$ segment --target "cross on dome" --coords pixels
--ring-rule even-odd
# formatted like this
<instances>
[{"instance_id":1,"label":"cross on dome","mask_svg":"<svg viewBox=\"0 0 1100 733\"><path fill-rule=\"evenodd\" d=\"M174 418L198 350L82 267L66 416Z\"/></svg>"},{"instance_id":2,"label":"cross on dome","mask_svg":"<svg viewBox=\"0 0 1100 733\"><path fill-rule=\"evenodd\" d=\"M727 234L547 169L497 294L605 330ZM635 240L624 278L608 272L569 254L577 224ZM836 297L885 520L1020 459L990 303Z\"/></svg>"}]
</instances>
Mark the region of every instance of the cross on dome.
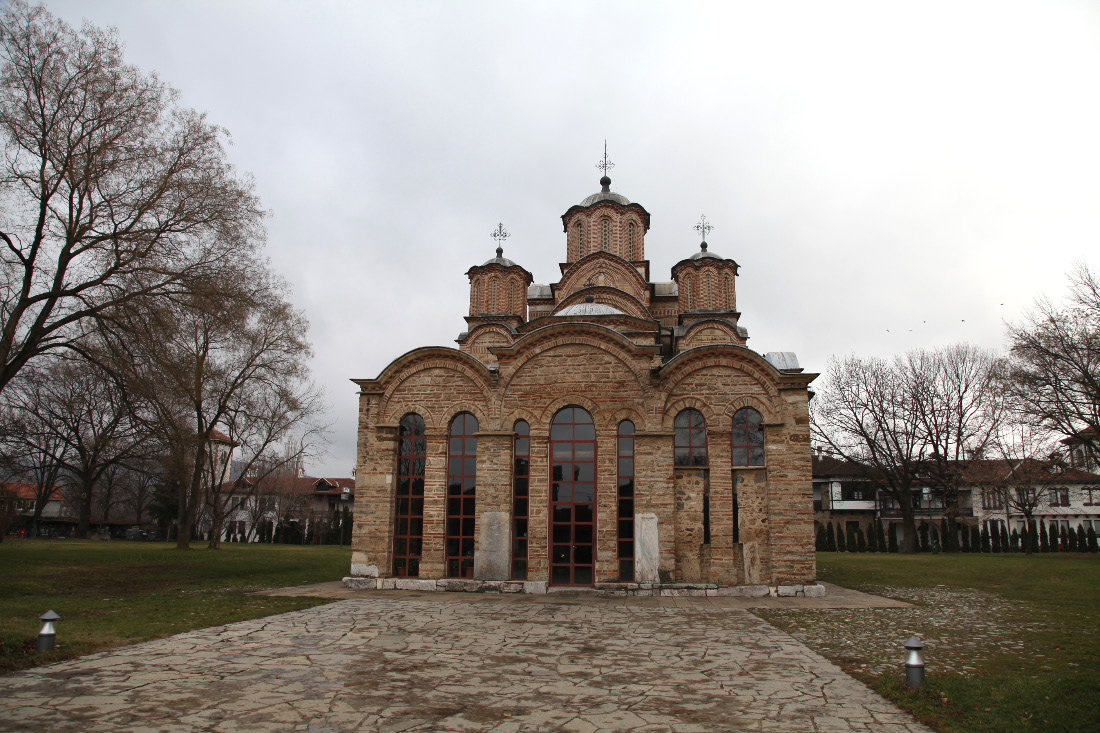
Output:
<instances>
[{"instance_id":1,"label":"cross on dome","mask_svg":"<svg viewBox=\"0 0 1100 733\"><path fill-rule=\"evenodd\" d=\"M503 227L502 223L498 223L497 229L491 233L491 236L498 244L496 252L497 256L501 257L503 253L503 244L506 239L512 235Z\"/></svg>"},{"instance_id":2,"label":"cross on dome","mask_svg":"<svg viewBox=\"0 0 1100 733\"><path fill-rule=\"evenodd\" d=\"M607 174L610 169L614 168L615 164L610 162L608 158L607 147L607 143L605 139L604 148L604 154L602 160L595 165L603 172L604 177L607 177Z\"/></svg>"},{"instance_id":3,"label":"cross on dome","mask_svg":"<svg viewBox=\"0 0 1100 733\"><path fill-rule=\"evenodd\" d=\"M713 230L713 226L707 222L705 215L701 215L699 223L693 227L694 230L700 233L702 240L702 248L706 250L706 237L708 236L709 232Z\"/></svg>"}]
</instances>

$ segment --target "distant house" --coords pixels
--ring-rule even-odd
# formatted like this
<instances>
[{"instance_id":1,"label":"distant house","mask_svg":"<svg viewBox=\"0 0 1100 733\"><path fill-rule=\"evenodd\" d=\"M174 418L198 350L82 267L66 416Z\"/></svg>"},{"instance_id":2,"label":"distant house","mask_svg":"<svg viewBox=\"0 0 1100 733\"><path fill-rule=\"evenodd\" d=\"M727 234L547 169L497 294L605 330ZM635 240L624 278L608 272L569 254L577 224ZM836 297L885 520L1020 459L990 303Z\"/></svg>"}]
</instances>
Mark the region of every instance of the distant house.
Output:
<instances>
[{"instance_id":1,"label":"distant house","mask_svg":"<svg viewBox=\"0 0 1100 733\"><path fill-rule=\"evenodd\" d=\"M222 533L222 541L241 540L255 542L273 538L280 523L293 524L294 531L307 534L322 523L341 521L338 515L346 508L350 514L354 511L354 478L323 478L278 474L258 479L248 473L236 480L222 484L222 495L229 498ZM204 536L212 529L212 521L205 506L199 520L200 534Z\"/></svg>"},{"instance_id":2,"label":"distant house","mask_svg":"<svg viewBox=\"0 0 1100 733\"><path fill-rule=\"evenodd\" d=\"M1034 521L1075 530L1079 527L1087 531L1090 527L1100 535L1100 475L1064 465L1062 461L1029 459L1022 461L985 459L970 462L963 476L964 484L959 493L957 520L962 526L980 526L984 522L1013 531L1021 531L1027 523L1021 507L1025 506L1032 511ZM816 530L828 523L839 523L844 530L858 526L866 533L875 520L881 520L886 531L895 523L899 540L903 539L902 512L896 501L882 490L868 473L857 465L828 455L813 455L813 494ZM945 516L942 497L917 477L911 499L917 527L922 523L938 526ZM1030 498L1015 501L1016 492L1033 492Z\"/></svg>"}]
</instances>

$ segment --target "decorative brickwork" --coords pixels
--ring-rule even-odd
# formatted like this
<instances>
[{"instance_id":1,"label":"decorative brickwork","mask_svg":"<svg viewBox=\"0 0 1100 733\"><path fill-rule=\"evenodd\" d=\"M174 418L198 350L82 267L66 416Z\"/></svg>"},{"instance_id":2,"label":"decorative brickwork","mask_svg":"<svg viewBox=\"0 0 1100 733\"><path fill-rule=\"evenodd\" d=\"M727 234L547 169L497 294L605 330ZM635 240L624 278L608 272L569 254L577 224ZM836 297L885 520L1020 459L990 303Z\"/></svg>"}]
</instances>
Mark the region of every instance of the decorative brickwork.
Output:
<instances>
[{"instance_id":1,"label":"decorative brickwork","mask_svg":"<svg viewBox=\"0 0 1100 733\"><path fill-rule=\"evenodd\" d=\"M396 358L376 379L359 379L360 403L352 577L393 577L395 549L409 556L408 531L397 498L401 475L399 426L406 415L417 414L424 423L423 519L418 578L445 586L448 534L454 538L456 507L447 505L447 477L476 478L475 526L458 526L462 541L473 538L473 580L489 584L524 580L516 588L617 583L624 576L620 548L629 548L634 582L714 587L806 585L815 579L807 386L816 375L777 367L749 348L735 308L736 263L703 250L673 268L674 283L650 283L643 241L650 219L645 209L606 189L563 215L566 255L560 283L532 286L529 272L500 256L470 270L470 328L458 338L459 349L423 347ZM702 458L689 451L689 465L677 465L676 415L692 413ZM465 413L478 432L461 450L477 450L472 458L448 443L452 421ZM525 495L516 493L516 423L523 420L529 433L524 445ZM590 419L593 439L563 438L562 415L573 417L569 430ZM627 464L617 435L624 419L633 425ZM739 465L756 445L763 430L763 465ZM744 407L759 416L752 433L734 419ZM624 476L631 476L630 497L620 490Z\"/></svg>"}]
</instances>

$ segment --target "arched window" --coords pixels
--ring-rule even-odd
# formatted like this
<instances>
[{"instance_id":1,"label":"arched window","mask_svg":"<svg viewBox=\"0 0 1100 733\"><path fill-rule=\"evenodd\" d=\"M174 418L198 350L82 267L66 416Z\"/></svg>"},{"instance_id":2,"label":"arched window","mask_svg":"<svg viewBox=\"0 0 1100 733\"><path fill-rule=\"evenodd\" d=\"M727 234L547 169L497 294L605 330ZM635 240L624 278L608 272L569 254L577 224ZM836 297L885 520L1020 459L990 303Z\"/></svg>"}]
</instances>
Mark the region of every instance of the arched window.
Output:
<instances>
[{"instance_id":1,"label":"arched window","mask_svg":"<svg viewBox=\"0 0 1100 733\"><path fill-rule=\"evenodd\" d=\"M550 522L551 541L550 556L550 582L554 585L591 585L594 581L596 480L595 476L596 456L595 428L591 415L581 407L568 407L559 411L552 420L550 440L551 461Z\"/></svg>"},{"instance_id":2,"label":"arched window","mask_svg":"<svg viewBox=\"0 0 1100 733\"><path fill-rule=\"evenodd\" d=\"M715 303L713 295L713 289L714 273L709 271L708 271L705 277L706 295L705 293L706 300L704 307L709 309L715 307Z\"/></svg>"},{"instance_id":3,"label":"arched window","mask_svg":"<svg viewBox=\"0 0 1100 733\"><path fill-rule=\"evenodd\" d=\"M473 576L473 567L475 536L476 462L478 422L472 414L462 412L452 420L449 436L445 560L447 577L458 578L469 578Z\"/></svg>"},{"instance_id":4,"label":"arched window","mask_svg":"<svg viewBox=\"0 0 1100 733\"><path fill-rule=\"evenodd\" d=\"M726 310L728 311L733 309L733 278L728 273L725 277L724 296L725 301L724 304Z\"/></svg>"},{"instance_id":5,"label":"arched window","mask_svg":"<svg viewBox=\"0 0 1100 733\"><path fill-rule=\"evenodd\" d=\"M491 282L491 300L488 311L490 313L496 313L500 312L498 305L498 283L496 278L493 278Z\"/></svg>"},{"instance_id":6,"label":"arched window","mask_svg":"<svg viewBox=\"0 0 1100 733\"><path fill-rule=\"evenodd\" d=\"M518 420L514 426L513 505L512 559L511 580L527 580L528 549L529 481L530 439L529 424L523 420Z\"/></svg>"},{"instance_id":7,"label":"arched window","mask_svg":"<svg viewBox=\"0 0 1100 733\"><path fill-rule=\"evenodd\" d=\"M764 466L764 431L762 415L753 408L742 408L734 414L732 426L732 465L737 466Z\"/></svg>"},{"instance_id":8,"label":"arched window","mask_svg":"<svg viewBox=\"0 0 1100 733\"><path fill-rule=\"evenodd\" d=\"M617 441L618 463L618 488L617 527L619 574L619 582L634 582L634 443L635 425L630 421L624 421L619 424Z\"/></svg>"},{"instance_id":9,"label":"arched window","mask_svg":"<svg viewBox=\"0 0 1100 733\"><path fill-rule=\"evenodd\" d=\"M577 260L585 255L584 231L583 222L579 222L576 227L577 245Z\"/></svg>"},{"instance_id":10,"label":"arched window","mask_svg":"<svg viewBox=\"0 0 1100 733\"><path fill-rule=\"evenodd\" d=\"M690 310L692 305L691 300L692 290L690 277L685 277L684 282L683 305L683 310Z\"/></svg>"},{"instance_id":11,"label":"arched window","mask_svg":"<svg viewBox=\"0 0 1100 733\"><path fill-rule=\"evenodd\" d=\"M601 251L609 251L610 247L611 227L611 222L609 218L603 218L601 221Z\"/></svg>"},{"instance_id":12,"label":"arched window","mask_svg":"<svg viewBox=\"0 0 1100 733\"><path fill-rule=\"evenodd\" d=\"M514 280L509 280L509 292L507 313L515 313L518 309L516 301L515 288L516 284Z\"/></svg>"},{"instance_id":13,"label":"arched window","mask_svg":"<svg viewBox=\"0 0 1100 733\"><path fill-rule=\"evenodd\" d=\"M628 256L629 260L634 261L635 259L635 248L636 226L634 222L630 222L628 225Z\"/></svg>"},{"instance_id":14,"label":"arched window","mask_svg":"<svg viewBox=\"0 0 1100 733\"><path fill-rule=\"evenodd\" d=\"M707 452L706 427L703 415L697 410L689 408L682 411L676 416L674 424L675 431L674 444L674 462L675 466L692 467L708 467Z\"/></svg>"},{"instance_id":15,"label":"arched window","mask_svg":"<svg viewBox=\"0 0 1100 733\"><path fill-rule=\"evenodd\" d=\"M395 512L393 566L393 575L400 577L418 577L422 551L424 488L424 471L426 455L425 423L419 415L411 413L402 418L399 424L397 481L395 493Z\"/></svg>"}]
</instances>

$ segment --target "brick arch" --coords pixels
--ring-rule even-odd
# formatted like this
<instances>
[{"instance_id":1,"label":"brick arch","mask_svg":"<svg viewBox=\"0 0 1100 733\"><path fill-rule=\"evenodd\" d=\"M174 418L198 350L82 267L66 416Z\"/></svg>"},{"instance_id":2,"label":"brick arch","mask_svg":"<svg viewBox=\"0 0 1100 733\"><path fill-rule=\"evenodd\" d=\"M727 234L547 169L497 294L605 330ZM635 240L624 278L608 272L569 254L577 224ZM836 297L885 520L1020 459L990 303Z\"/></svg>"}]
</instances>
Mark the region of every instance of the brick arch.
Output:
<instances>
[{"instance_id":1,"label":"brick arch","mask_svg":"<svg viewBox=\"0 0 1100 733\"><path fill-rule=\"evenodd\" d=\"M739 410L745 407L754 408L763 418L765 426L781 425L782 421L774 406L752 395L741 395L732 399L723 416L723 429L731 427L734 414Z\"/></svg>"},{"instance_id":2,"label":"brick arch","mask_svg":"<svg viewBox=\"0 0 1100 733\"><path fill-rule=\"evenodd\" d=\"M714 429L721 429L719 421L721 414L714 412L708 403L703 399L693 396L681 396L670 402L666 401L662 416L662 429L673 431L675 417L685 409L694 408L701 413L706 421L708 432Z\"/></svg>"},{"instance_id":3,"label":"brick arch","mask_svg":"<svg viewBox=\"0 0 1100 733\"><path fill-rule=\"evenodd\" d=\"M505 429L514 431L515 423L520 420L525 420L534 431L539 423L539 413L523 407L512 407L508 411L501 414L497 428L501 430Z\"/></svg>"},{"instance_id":4,"label":"brick arch","mask_svg":"<svg viewBox=\"0 0 1100 733\"><path fill-rule=\"evenodd\" d=\"M484 407L479 405L459 404L452 404L441 410L440 411L440 426L447 431L456 416L462 413L467 412L471 414L478 420L479 430L491 428L488 415Z\"/></svg>"},{"instance_id":5,"label":"brick arch","mask_svg":"<svg viewBox=\"0 0 1100 733\"><path fill-rule=\"evenodd\" d=\"M621 289L643 302L649 290L648 285L638 270L617 254L597 250L579 258L567 271L555 288L556 293L572 293L585 287L585 281L594 272L602 272L611 276L612 280L619 281L622 285Z\"/></svg>"},{"instance_id":6,"label":"brick arch","mask_svg":"<svg viewBox=\"0 0 1100 733\"><path fill-rule=\"evenodd\" d=\"M570 306L585 302L585 298L588 294L592 294L596 303L606 304L616 308L625 314L646 320L652 320L653 316L643 302L639 300L631 293L611 286L594 286L581 289L563 298L551 314L551 316Z\"/></svg>"},{"instance_id":7,"label":"brick arch","mask_svg":"<svg viewBox=\"0 0 1100 733\"><path fill-rule=\"evenodd\" d=\"M669 394L675 392L677 385L692 372L712 366L720 366L740 371L748 375L761 386L769 398L775 400L778 396L778 390L770 373L776 370L761 357L745 347L733 345L709 345L696 347L683 352L665 364L661 374L662 390Z\"/></svg>"},{"instance_id":8,"label":"brick arch","mask_svg":"<svg viewBox=\"0 0 1100 733\"><path fill-rule=\"evenodd\" d=\"M582 395L567 395L559 398L551 402L543 409L541 418L537 424L548 429L554 416L562 409L572 406L582 407L592 416L594 425L597 431L607 426L598 404L589 398ZM537 423L531 423L532 427Z\"/></svg>"},{"instance_id":9,"label":"brick arch","mask_svg":"<svg viewBox=\"0 0 1100 733\"><path fill-rule=\"evenodd\" d=\"M565 345L584 345L603 350L622 364L625 370L633 376L641 394L648 372L648 359L644 365L636 367L631 358L634 344L617 331L593 324L568 322L544 327L522 337L511 348L524 350L519 354L520 358L508 365L506 375L502 372L501 379L505 382L501 391L502 397L506 396L513 380L523 366L539 355L553 348ZM557 333L566 329L566 333Z\"/></svg>"},{"instance_id":10,"label":"brick arch","mask_svg":"<svg viewBox=\"0 0 1100 733\"><path fill-rule=\"evenodd\" d=\"M399 428L400 420L405 416L411 413L419 414L424 421L426 429L437 427L435 414L424 405L420 403L402 401L395 403L393 411L387 410L383 415L388 419L379 421L377 427L390 427L395 429Z\"/></svg>"},{"instance_id":11,"label":"brick arch","mask_svg":"<svg viewBox=\"0 0 1100 733\"><path fill-rule=\"evenodd\" d=\"M618 425L625 420L629 420L634 423L636 431L649 430L650 427L646 418L643 410L625 406L619 408L609 415L609 425L617 429Z\"/></svg>"}]
</instances>

